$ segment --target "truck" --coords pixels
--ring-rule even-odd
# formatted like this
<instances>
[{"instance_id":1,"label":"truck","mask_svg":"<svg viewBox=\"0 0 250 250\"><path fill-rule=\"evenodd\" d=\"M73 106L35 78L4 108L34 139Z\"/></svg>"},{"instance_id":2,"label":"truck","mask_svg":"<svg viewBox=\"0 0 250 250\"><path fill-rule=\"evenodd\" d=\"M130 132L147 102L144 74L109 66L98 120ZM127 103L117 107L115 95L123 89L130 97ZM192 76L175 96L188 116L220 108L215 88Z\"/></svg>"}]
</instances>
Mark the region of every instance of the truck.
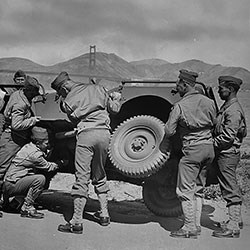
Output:
<instances>
[{"instance_id":1,"label":"truck","mask_svg":"<svg viewBox=\"0 0 250 250\"><path fill-rule=\"evenodd\" d=\"M114 180L123 181L142 186L142 194L143 200L146 206L150 211L159 216L172 217L176 217L182 214L182 210L180 202L176 194L176 184L178 168L178 163L182 155L181 148L181 142L177 132L174 136L166 140L164 138L164 125L168 119L172 106L181 99L176 93L175 87L176 81L152 80L126 80L119 83L118 87L112 88L107 92L119 91L122 96L122 104L120 112L115 115L110 115L112 133L109 146L108 157L105 167L108 180ZM60 169L61 172L74 173L74 156L76 140L74 127L60 110L59 105L59 101L54 90L46 94L43 88L43 93L38 97L34 99L33 108L36 115L42 117L40 125L48 129L51 147L50 160L55 161L61 160L66 163L64 167ZM196 85L199 91L216 102L212 88L198 81ZM91 84L97 84L94 80Z\"/></svg>"}]
</instances>

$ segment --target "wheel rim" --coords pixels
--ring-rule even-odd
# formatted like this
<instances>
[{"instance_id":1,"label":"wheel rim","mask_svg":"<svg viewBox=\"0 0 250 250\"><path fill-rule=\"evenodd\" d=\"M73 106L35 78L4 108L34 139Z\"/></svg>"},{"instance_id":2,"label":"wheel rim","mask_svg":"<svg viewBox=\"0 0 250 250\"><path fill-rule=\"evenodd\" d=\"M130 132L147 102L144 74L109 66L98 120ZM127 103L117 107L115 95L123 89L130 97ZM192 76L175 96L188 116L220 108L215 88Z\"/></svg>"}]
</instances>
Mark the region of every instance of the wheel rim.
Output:
<instances>
[{"instance_id":1,"label":"wheel rim","mask_svg":"<svg viewBox=\"0 0 250 250\"><path fill-rule=\"evenodd\" d=\"M119 151L122 157L123 157L130 161L134 161L137 162L142 160L148 157L152 154L154 149L156 146L156 137L153 131L150 130L146 128L138 127L137 128L133 128L127 131L120 139L119 147Z\"/></svg>"},{"instance_id":2,"label":"wheel rim","mask_svg":"<svg viewBox=\"0 0 250 250\"><path fill-rule=\"evenodd\" d=\"M147 176L159 169L164 163L168 157L159 150L159 145L163 137L164 133L164 124L158 119L154 117L148 116L138 116L129 119L125 121L120 125L117 128L112 135L109 150L109 154L111 161L116 168L121 172L126 175L139 178L142 177Z\"/></svg>"}]
</instances>

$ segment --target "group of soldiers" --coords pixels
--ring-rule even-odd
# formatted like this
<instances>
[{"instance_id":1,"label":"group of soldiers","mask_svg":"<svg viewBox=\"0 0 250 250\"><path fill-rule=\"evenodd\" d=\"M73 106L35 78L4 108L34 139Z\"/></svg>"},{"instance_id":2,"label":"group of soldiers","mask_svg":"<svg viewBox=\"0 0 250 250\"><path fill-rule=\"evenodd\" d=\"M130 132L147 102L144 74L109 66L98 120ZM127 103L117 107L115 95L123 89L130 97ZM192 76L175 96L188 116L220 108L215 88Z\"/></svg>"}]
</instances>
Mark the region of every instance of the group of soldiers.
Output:
<instances>
[{"instance_id":1,"label":"group of soldiers","mask_svg":"<svg viewBox=\"0 0 250 250\"><path fill-rule=\"evenodd\" d=\"M117 92L109 93L102 85L86 84L79 83L71 80L67 72L61 72L50 85L61 98L60 107L62 111L66 113L69 119L75 127L76 137L75 164L75 172L76 180L72 188L72 195L74 203L74 211L72 219L66 224L59 225L58 230L64 232L70 232L80 234L83 232L83 220L82 216L88 196L88 185L91 178L100 202L100 211L97 211L94 215L102 226L106 226L110 224L110 218L108 210L108 200L107 196L109 189L106 174L104 168L107 156L110 137L110 122L109 113L115 114L120 111L121 103L120 104L121 94ZM20 211L22 217L41 219L45 215L37 211L34 205L35 201L44 189L46 181L45 172L55 172L65 163L61 161L55 162L49 162L47 158L49 150L49 137L48 130L41 125L41 117L35 116L32 110L32 99L39 95L40 84L36 78L26 75L23 71L19 71L14 75L14 80L18 85L17 78L22 78L22 83L23 87L11 93L9 99L3 108L5 124L0 143L0 192L2 199L1 205L4 210L9 204L10 198L15 197L15 202L19 203L17 207ZM2 98L3 101L7 93L3 93Z\"/></svg>"},{"instance_id":2,"label":"group of soldiers","mask_svg":"<svg viewBox=\"0 0 250 250\"><path fill-rule=\"evenodd\" d=\"M246 123L244 113L237 99L237 93L242 83L241 79L230 76L222 76L218 78L219 87L218 94L224 102L218 113L214 102L196 89L196 83L197 73L181 69L176 84L176 91L181 96L181 100L174 104L166 123L164 140L171 137L178 132L182 141L182 156L179 162L176 192L181 202L184 218L183 226L178 230L170 233L170 237L187 238L197 238L201 233L201 224L200 224L207 169L212 166L216 169L218 179L223 197L227 203L229 217L228 221L218 223L218 229L211 234L220 238L238 238L243 224L241 216L241 208L242 200L240 190L236 180L236 168L240 158L240 147L246 134ZM121 105L121 94L117 92L108 93L104 87L100 85L79 83L72 80L67 72L61 72L50 85L60 98L60 108L66 114L75 128L76 136L75 163L75 182L72 187L71 193L74 201L74 212L71 220L58 226L59 231L79 234L83 233L83 213L88 196L88 186L90 178L99 199L100 209L94 215L102 226L106 226L110 224L107 195L109 190L104 166L106 161L110 135L110 122L109 113L115 114L119 112ZM47 157L49 149L48 130L39 125L40 117L34 116L31 107L32 99L39 94L40 84L36 78L27 75L22 71L18 71L13 78L17 84L17 79L25 86L11 94L9 99L2 109L5 121L4 128L0 142L0 192L3 209L7 206L11 197L15 197L18 202L21 216L31 218L43 218L44 214L37 211L34 206L35 201L45 188L46 178L41 171L53 172L59 169L63 162L48 162ZM0 99L4 100L5 93L1 90ZM164 149L160 149L164 154Z\"/></svg>"},{"instance_id":3,"label":"group of soldiers","mask_svg":"<svg viewBox=\"0 0 250 250\"><path fill-rule=\"evenodd\" d=\"M184 218L184 225L177 231L171 232L170 236L182 238L197 238L201 233L201 228L200 224L203 198L203 192L206 181L206 176L208 168L214 168L219 182L222 195L227 204L229 220L225 222L217 223L218 230L213 231L212 236L222 238L239 238L240 234L240 230L243 226L241 215L242 196L236 179L236 168L240 160L240 147L244 138L247 134L246 122L243 110L238 101L237 97L237 93L242 83L241 79L230 76L220 76L218 79L219 86L218 91L219 96L224 102L217 114L215 102L195 89L197 73L184 70L180 70L179 79L176 84L176 91L181 95L182 99L174 105L167 122L165 126L165 138L169 138L178 131L182 141L182 156L179 162L176 192L181 202Z\"/></svg>"}]
</instances>

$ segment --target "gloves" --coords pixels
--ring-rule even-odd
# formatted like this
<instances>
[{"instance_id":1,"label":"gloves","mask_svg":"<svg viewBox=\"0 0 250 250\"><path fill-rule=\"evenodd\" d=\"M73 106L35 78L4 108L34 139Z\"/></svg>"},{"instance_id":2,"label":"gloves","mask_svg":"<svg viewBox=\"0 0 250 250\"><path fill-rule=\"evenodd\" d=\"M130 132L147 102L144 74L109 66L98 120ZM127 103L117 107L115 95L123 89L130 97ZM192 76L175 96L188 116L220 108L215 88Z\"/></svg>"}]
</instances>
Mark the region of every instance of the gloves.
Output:
<instances>
[{"instance_id":1,"label":"gloves","mask_svg":"<svg viewBox=\"0 0 250 250\"><path fill-rule=\"evenodd\" d=\"M121 93L117 92L113 92L109 94L111 95L110 96L112 100L115 100L120 101L121 99Z\"/></svg>"}]
</instances>

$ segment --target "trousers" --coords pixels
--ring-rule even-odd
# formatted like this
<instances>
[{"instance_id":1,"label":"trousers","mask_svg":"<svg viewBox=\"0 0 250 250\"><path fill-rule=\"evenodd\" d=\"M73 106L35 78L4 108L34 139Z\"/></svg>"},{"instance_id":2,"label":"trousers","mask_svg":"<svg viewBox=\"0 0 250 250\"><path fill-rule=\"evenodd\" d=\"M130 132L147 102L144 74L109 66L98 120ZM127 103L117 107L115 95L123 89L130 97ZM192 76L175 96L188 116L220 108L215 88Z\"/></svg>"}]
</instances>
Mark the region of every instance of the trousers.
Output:
<instances>
[{"instance_id":1,"label":"trousers","mask_svg":"<svg viewBox=\"0 0 250 250\"><path fill-rule=\"evenodd\" d=\"M205 186L206 182L206 172L207 168L211 165L215 156L213 144L197 144L191 145L183 148L183 155L179 163L178 168L177 185L176 192L178 196L181 200L186 200L193 201L195 197L194 196L198 196L203 197L203 190Z\"/></svg>"},{"instance_id":2,"label":"trousers","mask_svg":"<svg viewBox=\"0 0 250 250\"><path fill-rule=\"evenodd\" d=\"M45 182L45 176L41 174L36 174L34 175L26 176L22 178L15 183L14 183L7 181L4 182L4 192L6 192L5 196L9 197L18 196L27 196L28 192L29 193L29 197L27 197L30 203L33 203L35 200L42 192L44 188ZM29 192L30 189L32 189L32 192Z\"/></svg>"},{"instance_id":3,"label":"trousers","mask_svg":"<svg viewBox=\"0 0 250 250\"><path fill-rule=\"evenodd\" d=\"M102 193L107 193L109 190L106 174L104 167L106 162L110 137L110 133L109 130L103 129L87 129L89 130L84 130L79 133L76 138L75 164L75 172L76 180L72 188L71 194L73 195L82 196L86 198L88 197L88 185L91 180L97 194Z\"/></svg>"},{"instance_id":4,"label":"trousers","mask_svg":"<svg viewBox=\"0 0 250 250\"><path fill-rule=\"evenodd\" d=\"M242 204L242 198L239 186L237 183L236 174L236 169L238 164L240 160L240 153L238 152L232 153L234 152L229 152L231 153L219 153L216 157L217 169L217 173L218 179L223 197L227 203L227 206L229 206L237 204Z\"/></svg>"}]
</instances>

